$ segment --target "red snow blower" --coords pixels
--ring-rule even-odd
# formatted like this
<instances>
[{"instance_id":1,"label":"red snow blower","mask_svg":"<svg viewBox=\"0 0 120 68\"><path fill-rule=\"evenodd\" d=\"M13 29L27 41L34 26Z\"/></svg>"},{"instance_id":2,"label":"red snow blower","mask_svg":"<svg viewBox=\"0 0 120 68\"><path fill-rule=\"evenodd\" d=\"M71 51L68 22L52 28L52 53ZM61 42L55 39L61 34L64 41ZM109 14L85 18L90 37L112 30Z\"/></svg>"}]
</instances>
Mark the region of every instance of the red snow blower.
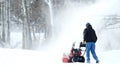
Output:
<instances>
[{"instance_id":1,"label":"red snow blower","mask_svg":"<svg viewBox=\"0 0 120 68\"><path fill-rule=\"evenodd\" d=\"M84 63L85 61L84 55L86 50L87 49L82 50L82 47L86 47L86 44L83 44L81 41L79 47L80 48L73 48L75 47L75 43L73 43L70 53L68 55L64 53L63 54L63 58L62 59L63 63L67 63L80 62Z\"/></svg>"}]
</instances>

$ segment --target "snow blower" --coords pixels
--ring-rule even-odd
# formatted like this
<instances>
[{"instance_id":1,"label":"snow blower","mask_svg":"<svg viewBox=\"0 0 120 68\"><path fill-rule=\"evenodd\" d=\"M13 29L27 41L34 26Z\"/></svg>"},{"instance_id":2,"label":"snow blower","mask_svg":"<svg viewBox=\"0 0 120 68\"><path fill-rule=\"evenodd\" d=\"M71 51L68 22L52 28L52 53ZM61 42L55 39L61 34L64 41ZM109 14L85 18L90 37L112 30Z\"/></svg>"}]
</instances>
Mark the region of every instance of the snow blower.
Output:
<instances>
[{"instance_id":1,"label":"snow blower","mask_svg":"<svg viewBox=\"0 0 120 68\"><path fill-rule=\"evenodd\" d=\"M84 63L85 61L84 55L86 50L87 49L83 50L82 51L82 47L86 47L86 44L83 44L81 41L79 47L80 48L73 48L75 47L75 43L73 43L70 53L68 55L64 53L63 54L63 58L62 59L63 63L67 63L80 62Z\"/></svg>"}]
</instances>

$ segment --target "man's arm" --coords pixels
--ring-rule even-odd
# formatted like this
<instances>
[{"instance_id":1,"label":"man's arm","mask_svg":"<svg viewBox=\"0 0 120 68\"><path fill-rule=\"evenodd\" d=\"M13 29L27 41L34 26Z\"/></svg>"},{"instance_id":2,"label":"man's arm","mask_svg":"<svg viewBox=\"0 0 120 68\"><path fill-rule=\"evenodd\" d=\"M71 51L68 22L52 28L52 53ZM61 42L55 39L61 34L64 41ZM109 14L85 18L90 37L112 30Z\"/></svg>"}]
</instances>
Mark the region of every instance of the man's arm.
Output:
<instances>
[{"instance_id":1,"label":"man's arm","mask_svg":"<svg viewBox=\"0 0 120 68\"><path fill-rule=\"evenodd\" d=\"M87 29L85 29L83 33L83 41L86 41L87 35Z\"/></svg>"}]
</instances>

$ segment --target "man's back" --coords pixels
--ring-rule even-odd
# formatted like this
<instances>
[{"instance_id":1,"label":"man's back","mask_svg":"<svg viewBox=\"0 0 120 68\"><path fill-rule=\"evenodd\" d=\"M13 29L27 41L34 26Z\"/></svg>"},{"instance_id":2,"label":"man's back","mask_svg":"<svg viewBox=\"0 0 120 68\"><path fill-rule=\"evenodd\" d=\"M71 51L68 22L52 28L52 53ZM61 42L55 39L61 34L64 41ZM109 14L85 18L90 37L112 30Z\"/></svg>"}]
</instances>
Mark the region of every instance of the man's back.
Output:
<instances>
[{"instance_id":1,"label":"man's back","mask_svg":"<svg viewBox=\"0 0 120 68\"><path fill-rule=\"evenodd\" d=\"M95 31L92 27L93 26L88 26L84 31L84 38L86 42L96 42L97 38Z\"/></svg>"}]
</instances>

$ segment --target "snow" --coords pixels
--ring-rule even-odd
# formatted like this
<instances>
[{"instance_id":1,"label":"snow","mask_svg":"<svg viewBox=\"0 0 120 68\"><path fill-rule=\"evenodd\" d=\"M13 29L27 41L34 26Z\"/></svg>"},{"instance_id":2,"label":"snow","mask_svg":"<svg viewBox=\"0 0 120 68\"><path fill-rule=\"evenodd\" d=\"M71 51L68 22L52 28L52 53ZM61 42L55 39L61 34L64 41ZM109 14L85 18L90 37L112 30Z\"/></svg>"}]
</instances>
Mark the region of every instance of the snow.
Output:
<instances>
[{"instance_id":1,"label":"snow","mask_svg":"<svg viewBox=\"0 0 120 68\"><path fill-rule=\"evenodd\" d=\"M101 62L99 63L106 64L120 64L120 58L119 60L120 54L120 50L113 50L111 51L110 51L102 53L99 55L100 57Z\"/></svg>"},{"instance_id":2,"label":"snow","mask_svg":"<svg viewBox=\"0 0 120 68\"><path fill-rule=\"evenodd\" d=\"M44 67L42 66L47 67L55 67L55 65L57 65L56 67L58 67L59 64L61 66L59 67L66 66L66 63L62 63L62 57L58 57L60 56L59 54L55 54L54 52L52 53L40 51L23 50L19 49L6 49L0 48L0 67L3 68L35 68ZM100 60L99 66L100 65L115 65L120 64L120 58L119 60L120 54L120 50L114 50L112 51L105 52L99 53L98 53ZM70 66L74 67L81 66L87 67L86 65L90 66L88 65L90 64L84 63L75 63L71 64L72 63L68 64L68 68ZM98 66L95 62L94 60L91 64L91 65L96 66Z\"/></svg>"},{"instance_id":3,"label":"snow","mask_svg":"<svg viewBox=\"0 0 120 68\"><path fill-rule=\"evenodd\" d=\"M0 49L0 67L4 68L5 67L9 67L10 68L14 67L18 68L17 67L24 68L28 67L26 68L40 67L42 63L43 65L44 63L44 65L48 63L52 63L53 61L52 57L53 58L56 58L52 56L52 53L51 55L47 53L43 52L32 51L26 50L12 49Z\"/></svg>"}]
</instances>

